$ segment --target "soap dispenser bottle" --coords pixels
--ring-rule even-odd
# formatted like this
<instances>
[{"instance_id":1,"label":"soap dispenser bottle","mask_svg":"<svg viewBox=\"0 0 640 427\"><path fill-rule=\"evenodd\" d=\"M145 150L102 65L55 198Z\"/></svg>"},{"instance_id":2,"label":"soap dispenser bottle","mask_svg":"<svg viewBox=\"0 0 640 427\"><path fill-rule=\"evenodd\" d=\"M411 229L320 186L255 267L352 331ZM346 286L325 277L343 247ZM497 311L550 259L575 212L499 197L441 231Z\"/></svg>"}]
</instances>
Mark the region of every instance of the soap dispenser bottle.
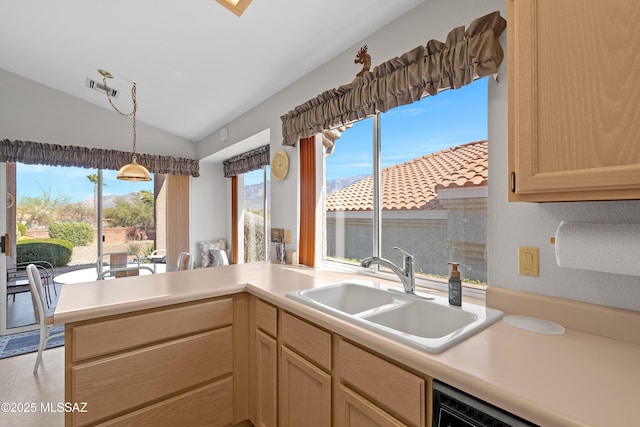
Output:
<instances>
[{"instance_id":1,"label":"soap dispenser bottle","mask_svg":"<svg viewBox=\"0 0 640 427\"><path fill-rule=\"evenodd\" d=\"M448 284L448 292L449 304L453 305L460 306L462 301L461 298L462 291L461 286L460 271L458 269L459 265L458 263L450 262L449 265L451 265L451 270L449 279Z\"/></svg>"}]
</instances>

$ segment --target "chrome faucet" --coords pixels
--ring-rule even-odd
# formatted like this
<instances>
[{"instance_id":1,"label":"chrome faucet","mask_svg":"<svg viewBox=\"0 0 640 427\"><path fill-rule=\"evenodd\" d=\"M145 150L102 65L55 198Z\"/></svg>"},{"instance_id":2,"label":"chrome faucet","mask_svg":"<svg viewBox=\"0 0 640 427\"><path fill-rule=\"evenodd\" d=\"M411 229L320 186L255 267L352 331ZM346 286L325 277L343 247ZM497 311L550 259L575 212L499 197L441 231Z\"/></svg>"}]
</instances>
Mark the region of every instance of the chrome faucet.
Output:
<instances>
[{"instance_id":1,"label":"chrome faucet","mask_svg":"<svg viewBox=\"0 0 640 427\"><path fill-rule=\"evenodd\" d=\"M377 264L385 266L391 269L400 279L403 285L405 293L415 294L415 281L413 261L413 256L405 251L398 247L392 248L399 251L403 254L403 268L402 270L390 261L379 257L370 257L366 258L361 261L361 266L367 268L373 264Z\"/></svg>"}]
</instances>

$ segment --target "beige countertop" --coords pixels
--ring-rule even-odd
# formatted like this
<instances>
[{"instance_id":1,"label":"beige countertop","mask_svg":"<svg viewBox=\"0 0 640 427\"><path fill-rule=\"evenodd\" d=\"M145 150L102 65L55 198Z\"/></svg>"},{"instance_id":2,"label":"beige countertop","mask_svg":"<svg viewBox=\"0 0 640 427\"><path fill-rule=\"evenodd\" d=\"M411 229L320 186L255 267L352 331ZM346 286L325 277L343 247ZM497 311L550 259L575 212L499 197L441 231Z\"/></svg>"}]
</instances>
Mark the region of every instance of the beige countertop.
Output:
<instances>
[{"instance_id":1,"label":"beige countertop","mask_svg":"<svg viewBox=\"0 0 640 427\"><path fill-rule=\"evenodd\" d=\"M568 329L563 335L543 335L515 328L502 321L440 354L425 353L320 312L286 297L286 292L325 285L351 278L389 282L346 272L262 263L201 269L63 286L54 317L56 324L78 321L246 291L305 318L429 376L433 377L543 426L592 426L637 425L637 388L640 383L640 345Z\"/></svg>"}]
</instances>

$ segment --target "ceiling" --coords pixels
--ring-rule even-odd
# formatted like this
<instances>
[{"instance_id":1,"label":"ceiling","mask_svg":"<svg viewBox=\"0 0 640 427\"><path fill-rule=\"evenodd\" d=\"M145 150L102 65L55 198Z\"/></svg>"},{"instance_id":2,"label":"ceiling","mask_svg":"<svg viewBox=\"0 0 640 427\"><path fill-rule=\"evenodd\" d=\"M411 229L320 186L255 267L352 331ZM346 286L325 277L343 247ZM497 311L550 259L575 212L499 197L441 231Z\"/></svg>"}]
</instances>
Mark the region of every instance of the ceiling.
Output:
<instances>
[{"instance_id":1,"label":"ceiling","mask_svg":"<svg viewBox=\"0 0 640 427\"><path fill-rule=\"evenodd\" d=\"M104 68L116 77L107 83L121 91L115 105L127 112L131 105L131 82L137 82L138 120L190 141L198 142L250 109L424 1L418 0L253 0L244 14L238 17L213 0L108 0L32 0L28 1L0 0L0 68L110 110L105 94L86 88L86 78L101 79L96 69Z\"/></svg>"}]
</instances>

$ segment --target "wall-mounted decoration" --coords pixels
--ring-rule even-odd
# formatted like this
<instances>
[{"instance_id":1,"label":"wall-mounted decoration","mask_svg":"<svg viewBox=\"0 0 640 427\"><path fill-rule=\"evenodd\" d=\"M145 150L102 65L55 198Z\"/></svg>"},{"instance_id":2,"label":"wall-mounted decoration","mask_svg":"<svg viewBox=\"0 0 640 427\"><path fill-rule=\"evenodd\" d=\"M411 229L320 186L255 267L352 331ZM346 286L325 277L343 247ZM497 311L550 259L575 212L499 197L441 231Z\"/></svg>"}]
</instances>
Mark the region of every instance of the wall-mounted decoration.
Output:
<instances>
[{"instance_id":1,"label":"wall-mounted decoration","mask_svg":"<svg viewBox=\"0 0 640 427\"><path fill-rule=\"evenodd\" d=\"M271 163L271 170L273 175L277 180L281 180L285 178L288 172L289 164L288 157L285 151L280 150L275 154Z\"/></svg>"},{"instance_id":2,"label":"wall-mounted decoration","mask_svg":"<svg viewBox=\"0 0 640 427\"><path fill-rule=\"evenodd\" d=\"M13 207L15 202L15 198L11 193L7 192L6 195L6 208L8 209Z\"/></svg>"},{"instance_id":3,"label":"wall-mounted decoration","mask_svg":"<svg viewBox=\"0 0 640 427\"><path fill-rule=\"evenodd\" d=\"M371 57L367 52L368 48L365 44L358 52L354 61L354 63L358 63L363 64L362 70L358 73L357 73L356 77L359 77L370 71L369 70L371 65Z\"/></svg>"}]
</instances>

